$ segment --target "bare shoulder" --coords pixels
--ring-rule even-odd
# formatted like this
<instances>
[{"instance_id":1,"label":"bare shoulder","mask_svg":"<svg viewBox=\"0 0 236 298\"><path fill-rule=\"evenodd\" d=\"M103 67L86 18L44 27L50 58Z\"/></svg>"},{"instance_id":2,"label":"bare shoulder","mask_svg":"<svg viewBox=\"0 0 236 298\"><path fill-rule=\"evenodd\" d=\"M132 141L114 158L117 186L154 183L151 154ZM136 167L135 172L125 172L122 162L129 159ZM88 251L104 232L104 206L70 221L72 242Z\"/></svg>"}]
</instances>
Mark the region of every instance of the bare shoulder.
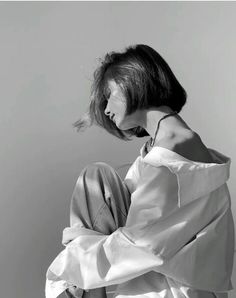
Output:
<instances>
[{"instance_id":1,"label":"bare shoulder","mask_svg":"<svg viewBox=\"0 0 236 298\"><path fill-rule=\"evenodd\" d=\"M176 135L172 135L172 136L161 141L159 145L177 153L190 160L198 162L209 163L213 162L213 160L209 152L209 151L202 141L199 135L195 132L191 130L187 129L183 129L180 133Z\"/></svg>"}]
</instances>

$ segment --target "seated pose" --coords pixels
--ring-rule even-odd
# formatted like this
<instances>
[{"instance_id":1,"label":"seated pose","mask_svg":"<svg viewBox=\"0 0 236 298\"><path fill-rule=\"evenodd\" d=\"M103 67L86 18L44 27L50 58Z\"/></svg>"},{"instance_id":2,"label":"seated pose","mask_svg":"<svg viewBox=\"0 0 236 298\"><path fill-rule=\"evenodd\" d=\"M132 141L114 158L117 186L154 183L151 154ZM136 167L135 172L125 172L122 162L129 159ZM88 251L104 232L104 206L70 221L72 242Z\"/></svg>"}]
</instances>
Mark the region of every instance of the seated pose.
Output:
<instances>
[{"instance_id":1,"label":"seated pose","mask_svg":"<svg viewBox=\"0 0 236 298\"><path fill-rule=\"evenodd\" d=\"M115 298L228 298L227 292L232 289L231 278L234 249L234 227L230 205L230 197L226 182L229 178L230 158L215 150L207 148L203 143L199 135L188 126L179 114L186 101L186 93L167 64L159 54L149 46L143 44L128 47L124 52L112 52L107 54L95 72L89 109L75 124L78 130L93 124L99 125L115 136L128 141L134 136L139 137L151 136L141 148L139 156L135 159L123 180L111 166L103 162L96 162L85 167L79 176L72 196L70 212L70 227L64 228L62 244L66 247L55 259L47 270L46 291L46 298L55 298L64 292L69 297L106 298L106 286L117 285L114 294Z\"/></svg>"}]
</instances>

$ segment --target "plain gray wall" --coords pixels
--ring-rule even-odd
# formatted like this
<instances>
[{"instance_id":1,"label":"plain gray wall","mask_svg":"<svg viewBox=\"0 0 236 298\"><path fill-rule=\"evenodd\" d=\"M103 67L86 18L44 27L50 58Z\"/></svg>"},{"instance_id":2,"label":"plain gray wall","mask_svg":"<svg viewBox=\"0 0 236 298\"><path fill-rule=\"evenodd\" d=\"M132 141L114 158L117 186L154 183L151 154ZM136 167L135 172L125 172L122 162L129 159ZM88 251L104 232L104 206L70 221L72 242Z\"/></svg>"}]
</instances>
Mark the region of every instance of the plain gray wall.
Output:
<instances>
[{"instance_id":1,"label":"plain gray wall","mask_svg":"<svg viewBox=\"0 0 236 298\"><path fill-rule=\"evenodd\" d=\"M61 244L61 232L69 223L69 204L74 185L82 168L88 164L97 161L105 161L115 167L128 162L133 162L146 138L125 142L115 138L98 127L94 127L79 135L72 127L72 123L85 112L88 104L92 72L98 64L98 58L103 56L107 51L122 49L130 44L144 43L153 47L165 58L188 93L188 102L181 115L194 130L199 133L207 146L221 151L232 158L231 177L229 184L232 197L233 211L236 216L236 174L234 163L236 156L236 140L235 136L236 120L235 112L236 44L235 34L236 22L236 2L0 2L0 138L1 142L0 157L0 190L1 194L0 235L1 240L0 261L0 280L1 298L44 298L45 272L56 255L64 248Z\"/></svg>"}]
</instances>

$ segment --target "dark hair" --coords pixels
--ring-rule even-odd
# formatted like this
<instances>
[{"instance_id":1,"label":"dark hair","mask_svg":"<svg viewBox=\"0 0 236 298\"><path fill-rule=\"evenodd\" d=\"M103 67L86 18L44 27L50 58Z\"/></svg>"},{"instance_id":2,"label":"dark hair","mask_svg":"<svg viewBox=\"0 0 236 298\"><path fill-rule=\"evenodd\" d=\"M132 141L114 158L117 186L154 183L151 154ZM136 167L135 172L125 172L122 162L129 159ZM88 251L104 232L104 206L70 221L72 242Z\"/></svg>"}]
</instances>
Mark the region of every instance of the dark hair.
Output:
<instances>
[{"instance_id":1,"label":"dark hair","mask_svg":"<svg viewBox=\"0 0 236 298\"><path fill-rule=\"evenodd\" d=\"M107 102L107 82L112 79L120 86L127 100L127 105L126 116L139 109L148 109L152 107L158 107L164 105L170 107L173 111L180 112L186 101L187 94L176 78L169 66L161 56L153 49L146 45L139 44L133 46L127 47L124 52L111 52L106 54L100 65L94 72L94 78L91 90L91 100L88 111L73 125L79 130L84 127L90 126L94 123L102 127L115 136L125 140L130 140L131 136L141 137L149 135L144 128L138 127L123 131L117 128L115 124L104 112Z\"/></svg>"}]
</instances>

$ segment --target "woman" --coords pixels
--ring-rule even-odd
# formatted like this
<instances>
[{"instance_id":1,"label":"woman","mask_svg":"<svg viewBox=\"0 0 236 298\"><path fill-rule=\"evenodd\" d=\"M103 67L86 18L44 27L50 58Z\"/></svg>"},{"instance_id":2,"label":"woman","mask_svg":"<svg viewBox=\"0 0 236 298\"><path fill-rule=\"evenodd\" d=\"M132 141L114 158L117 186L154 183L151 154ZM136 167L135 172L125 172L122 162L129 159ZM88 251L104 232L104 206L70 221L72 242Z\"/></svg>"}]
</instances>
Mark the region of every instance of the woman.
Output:
<instances>
[{"instance_id":1,"label":"woman","mask_svg":"<svg viewBox=\"0 0 236 298\"><path fill-rule=\"evenodd\" d=\"M113 167L101 162L90 165L83 170L78 179L71 201L70 226L63 231L63 243L66 247L53 262L47 271L46 298L54 298L65 290L69 297L106 297L105 287L117 284L116 297L190 298L225 298L232 287L230 280L232 269L234 245L234 233L229 194L226 183L229 176L230 159L222 154L205 146L198 134L191 129L178 114L186 101L186 93L163 58L153 49L145 45L138 45L127 48L123 53L112 52L106 55L99 68L95 71L92 89L92 98L88 113L74 125L79 129L93 123L102 126L110 133L127 141L133 136L139 137L150 136L149 140L143 145L138 156L128 171L123 182Z\"/></svg>"}]
</instances>

